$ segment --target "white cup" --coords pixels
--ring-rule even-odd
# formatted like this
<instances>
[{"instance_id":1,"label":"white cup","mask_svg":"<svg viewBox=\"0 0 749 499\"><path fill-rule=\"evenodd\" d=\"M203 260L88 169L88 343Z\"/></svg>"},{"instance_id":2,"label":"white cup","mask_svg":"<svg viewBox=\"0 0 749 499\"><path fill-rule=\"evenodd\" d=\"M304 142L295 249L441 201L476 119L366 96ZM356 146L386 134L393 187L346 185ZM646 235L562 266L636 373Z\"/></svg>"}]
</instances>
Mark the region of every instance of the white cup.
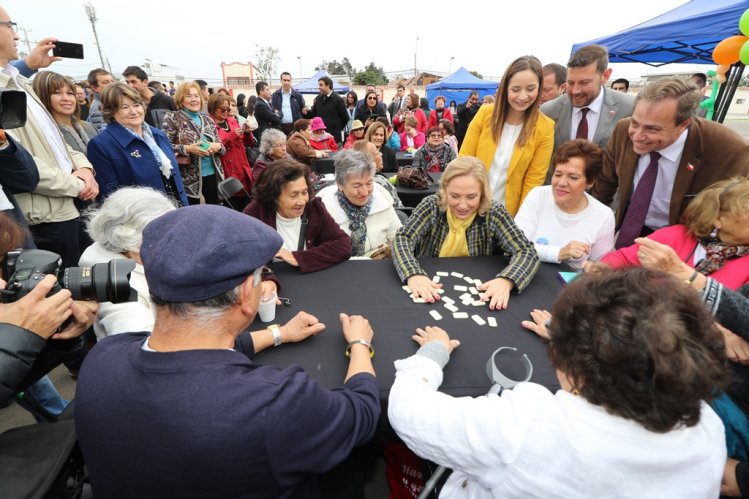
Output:
<instances>
[{"instance_id":1,"label":"white cup","mask_svg":"<svg viewBox=\"0 0 749 499\"><path fill-rule=\"evenodd\" d=\"M259 314L261 322L270 322L275 319L276 309L276 293L273 293L266 302L261 299L259 307Z\"/></svg>"}]
</instances>

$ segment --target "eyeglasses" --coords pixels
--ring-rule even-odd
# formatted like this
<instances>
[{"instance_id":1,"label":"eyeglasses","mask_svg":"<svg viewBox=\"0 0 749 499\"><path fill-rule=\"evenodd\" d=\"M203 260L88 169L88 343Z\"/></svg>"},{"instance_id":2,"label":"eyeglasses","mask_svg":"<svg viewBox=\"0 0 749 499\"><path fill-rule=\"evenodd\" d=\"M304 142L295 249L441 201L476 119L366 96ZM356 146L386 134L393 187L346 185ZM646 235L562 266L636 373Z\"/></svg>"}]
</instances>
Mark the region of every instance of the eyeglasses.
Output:
<instances>
[{"instance_id":1,"label":"eyeglasses","mask_svg":"<svg viewBox=\"0 0 749 499\"><path fill-rule=\"evenodd\" d=\"M377 97L368 97L367 100L377 100Z\"/></svg>"},{"instance_id":2,"label":"eyeglasses","mask_svg":"<svg viewBox=\"0 0 749 499\"><path fill-rule=\"evenodd\" d=\"M220 107L219 109L224 112L226 112L230 111L231 108L229 107Z\"/></svg>"},{"instance_id":3,"label":"eyeglasses","mask_svg":"<svg viewBox=\"0 0 749 499\"><path fill-rule=\"evenodd\" d=\"M430 133L429 138L443 138L443 135L441 134L431 134Z\"/></svg>"},{"instance_id":4,"label":"eyeglasses","mask_svg":"<svg viewBox=\"0 0 749 499\"><path fill-rule=\"evenodd\" d=\"M271 147L278 148L286 148L286 143L278 143L280 144L275 144Z\"/></svg>"},{"instance_id":5,"label":"eyeglasses","mask_svg":"<svg viewBox=\"0 0 749 499\"><path fill-rule=\"evenodd\" d=\"M0 21L0 25L6 26L15 32L18 32L17 23L10 21Z\"/></svg>"}]
</instances>

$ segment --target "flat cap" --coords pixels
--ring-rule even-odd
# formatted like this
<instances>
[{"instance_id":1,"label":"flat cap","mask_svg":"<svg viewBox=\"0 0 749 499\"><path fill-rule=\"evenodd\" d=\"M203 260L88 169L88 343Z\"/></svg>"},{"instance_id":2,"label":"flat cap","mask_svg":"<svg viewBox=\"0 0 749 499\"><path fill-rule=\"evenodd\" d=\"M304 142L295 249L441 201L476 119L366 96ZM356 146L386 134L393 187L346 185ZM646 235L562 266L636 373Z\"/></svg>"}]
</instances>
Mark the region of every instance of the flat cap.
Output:
<instances>
[{"instance_id":1,"label":"flat cap","mask_svg":"<svg viewBox=\"0 0 749 499\"><path fill-rule=\"evenodd\" d=\"M169 212L150 222L143 231L143 241L140 253L149 288L151 294L163 300L173 302L196 302L216 297L236 287L255 270L271 261L283 244L282 238L275 230L254 218L224 207L212 205L196 205L182 208Z\"/></svg>"}]
</instances>

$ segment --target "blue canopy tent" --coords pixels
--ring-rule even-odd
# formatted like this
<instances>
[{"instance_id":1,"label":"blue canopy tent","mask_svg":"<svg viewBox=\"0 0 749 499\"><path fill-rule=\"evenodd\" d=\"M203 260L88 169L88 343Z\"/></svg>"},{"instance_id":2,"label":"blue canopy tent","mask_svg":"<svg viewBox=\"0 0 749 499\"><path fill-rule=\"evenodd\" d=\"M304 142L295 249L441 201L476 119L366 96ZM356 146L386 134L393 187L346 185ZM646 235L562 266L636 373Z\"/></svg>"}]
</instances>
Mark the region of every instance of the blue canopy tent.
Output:
<instances>
[{"instance_id":1,"label":"blue canopy tent","mask_svg":"<svg viewBox=\"0 0 749 499\"><path fill-rule=\"evenodd\" d=\"M740 17L749 6L749 0L692 0L679 7L638 25L611 35L576 44L572 48L572 54L584 45L597 44L608 47L610 62L637 62L657 67L671 63L714 64L712 53L715 46L725 38L739 33L738 24ZM744 64L736 63L727 75L727 82L721 88L715 107L714 119L722 121L743 72Z\"/></svg>"},{"instance_id":2,"label":"blue canopy tent","mask_svg":"<svg viewBox=\"0 0 749 499\"><path fill-rule=\"evenodd\" d=\"M466 101L471 91L478 91L480 99L487 95L495 95L498 86L498 82L485 81L468 72L465 68L460 67L457 71L441 80L426 87L426 96L429 102L430 107L434 108L434 100L437 96L442 95L446 98L446 105L449 105L450 101L454 100L458 105Z\"/></svg>"},{"instance_id":3,"label":"blue canopy tent","mask_svg":"<svg viewBox=\"0 0 749 499\"><path fill-rule=\"evenodd\" d=\"M294 85L293 88L303 94L319 94L318 80L322 77L330 75L325 70L320 70L311 77L311 78L298 85ZM346 93L350 90L349 87L342 85L333 80L334 86L334 91L340 94Z\"/></svg>"}]
</instances>

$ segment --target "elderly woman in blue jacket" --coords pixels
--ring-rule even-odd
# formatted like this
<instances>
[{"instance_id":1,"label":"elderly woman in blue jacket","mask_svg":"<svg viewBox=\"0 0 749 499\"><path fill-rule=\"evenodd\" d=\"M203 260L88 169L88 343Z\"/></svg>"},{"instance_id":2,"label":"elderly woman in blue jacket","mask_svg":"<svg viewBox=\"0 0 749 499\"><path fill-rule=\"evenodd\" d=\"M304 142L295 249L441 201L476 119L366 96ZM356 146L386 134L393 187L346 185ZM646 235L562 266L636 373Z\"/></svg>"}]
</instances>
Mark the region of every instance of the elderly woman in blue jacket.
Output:
<instances>
[{"instance_id":1,"label":"elderly woman in blue jacket","mask_svg":"<svg viewBox=\"0 0 749 499\"><path fill-rule=\"evenodd\" d=\"M188 203L179 169L169 139L161 130L150 126L144 122L145 106L139 94L125 84L118 83L109 86L101 92L101 108L108 126L88 143L88 158L96 169L100 189L99 200L103 199L115 190L125 186L148 186L160 191L185 207Z\"/></svg>"}]
</instances>

